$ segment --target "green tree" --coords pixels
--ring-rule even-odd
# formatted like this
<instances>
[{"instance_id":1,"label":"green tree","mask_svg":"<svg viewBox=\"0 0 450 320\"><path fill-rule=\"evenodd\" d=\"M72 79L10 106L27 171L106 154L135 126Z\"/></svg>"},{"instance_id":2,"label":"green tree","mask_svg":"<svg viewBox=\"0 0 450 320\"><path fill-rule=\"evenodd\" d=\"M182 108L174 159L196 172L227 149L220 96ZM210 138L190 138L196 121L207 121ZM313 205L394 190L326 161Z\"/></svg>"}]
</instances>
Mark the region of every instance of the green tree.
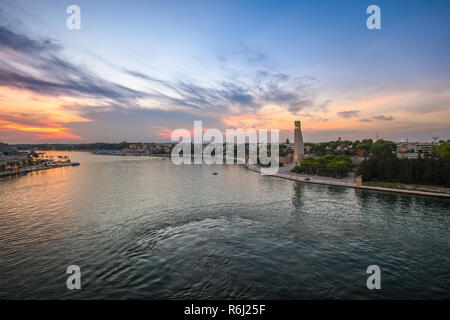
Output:
<instances>
[{"instance_id":1,"label":"green tree","mask_svg":"<svg viewBox=\"0 0 450 320\"><path fill-rule=\"evenodd\" d=\"M337 155L329 154L324 156L316 158L307 158L303 160L300 166L296 166L291 172L300 173L314 174L326 176L340 177L344 176L348 174L352 167L351 159L347 155L343 154Z\"/></svg>"},{"instance_id":2,"label":"green tree","mask_svg":"<svg viewBox=\"0 0 450 320\"><path fill-rule=\"evenodd\" d=\"M376 142L370 146L370 154L371 152L374 156L387 157L392 157L397 148L396 144L394 142L382 140L381 139Z\"/></svg>"},{"instance_id":3,"label":"green tree","mask_svg":"<svg viewBox=\"0 0 450 320\"><path fill-rule=\"evenodd\" d=\"M445 159L450 160L450 141L447 141L442 143L438 146L434 146L431 151L432 156L437 158L447 160Z\"/></svg>"}]
</instances>

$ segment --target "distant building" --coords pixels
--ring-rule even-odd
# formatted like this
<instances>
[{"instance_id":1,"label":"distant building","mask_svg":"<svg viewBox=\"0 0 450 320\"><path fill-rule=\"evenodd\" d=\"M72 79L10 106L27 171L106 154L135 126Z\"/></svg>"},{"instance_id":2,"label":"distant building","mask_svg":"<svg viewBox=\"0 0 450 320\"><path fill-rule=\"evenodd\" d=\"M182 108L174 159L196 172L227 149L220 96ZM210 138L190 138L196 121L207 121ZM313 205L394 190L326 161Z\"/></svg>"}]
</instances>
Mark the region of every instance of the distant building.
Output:
<instances>
[{"instance_id":1,"label":"distant building","mask_svg":"<svg viewBox=\"0 0 450 320\"><path fill-rule=\"evenodd\" d=\"M397 152L400 153L405 153L409 151L407 146L402 144L403 145L397 145Z\"/></svg>"},{"instance_id":2,"label":"distant building","mask_svg":"<svg viewBox=\"0 0 450 320\"><path fill-rule=\"evenodd\" d=\"M415 152L398 152L396 153L399 159L417 159L419 154Z\"/></svg>"},{"instance_id":3,"label":"distant building","mask_svg":"<svg viewBox=\"0 0 450 320\"><path fill-rule=\"evenodd\" d=\"M345 151L349 150L349 146L345 145L339 145L336 147L336 151Z\"/></svg>"},{"instance_id":4,"label":"distant building","mask_svg":"<svg viewBox=\"0 0 450 320\"><path fill-rule=\"evenodd\" d=\"M430 153L432 148L440 144L434 141L432 142L403 142L397 143L397 152L400 153Z\"/></svg>"},{"instance_id":5,"label":"distant building","mask_svg":"<svg viewBox=\"0 0 450 320\"><path fill-rule=\"evenodd\" d=\"M14 168L18 168L20 167L27 162L28 157L28 153L20 152L17 151L16 147L8 145L9 144L0 143L0 170L2 170Z\"/></svg>"},{"instance_id":6,"label":"distant building","mask_svg":"<svg viewBox=\"0 0 450 320\"><path fill-rule=\"evenodd\" d=\"M434 142L428 143L417 142L415 145L415 152L420 152L427 153L431 152L432 147L437 146L438 144Z\"/></svg>"},{"instance_id":7,"label":"distant building","mask_svg":"<svg viewBox=\"0 0 450 320\"><path fill-rule=\"evenodd\" d=\"M4 154L8 154L17 153L17 149L14 147L4 143L0 143L0 155Z\"/></svg>"}]
</instances>

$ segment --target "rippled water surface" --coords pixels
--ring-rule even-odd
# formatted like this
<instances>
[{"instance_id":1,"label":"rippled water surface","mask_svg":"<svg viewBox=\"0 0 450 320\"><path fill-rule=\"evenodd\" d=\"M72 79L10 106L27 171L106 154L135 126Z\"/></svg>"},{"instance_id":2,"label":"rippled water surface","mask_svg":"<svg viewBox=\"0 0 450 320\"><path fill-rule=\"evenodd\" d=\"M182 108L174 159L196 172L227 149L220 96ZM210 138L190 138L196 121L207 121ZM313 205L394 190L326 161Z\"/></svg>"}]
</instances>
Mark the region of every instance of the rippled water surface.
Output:
<instances>
[{"instance_id":1,"label":"rippled water surface","mask_svg":"<svg viewBox=\"0 0 450 320\"><path fill-rule=\"evenodd\" d=\"M68 153L73 160L81 162L81 166L53 169L0 180L0 299L44 298L171 299L253 298L290 299L361 299L450 298L450 200L368 192L350 189L298 183L271 177L265 177L237 165L209 166L174 166L168 158L100 156L76 152ZM69 291L66 286L66 267L73 264L81 267L82 290ZM366 268L374 263L381 267L381 290L371 291L366 288Z\"/></svg>"}]
</instances>

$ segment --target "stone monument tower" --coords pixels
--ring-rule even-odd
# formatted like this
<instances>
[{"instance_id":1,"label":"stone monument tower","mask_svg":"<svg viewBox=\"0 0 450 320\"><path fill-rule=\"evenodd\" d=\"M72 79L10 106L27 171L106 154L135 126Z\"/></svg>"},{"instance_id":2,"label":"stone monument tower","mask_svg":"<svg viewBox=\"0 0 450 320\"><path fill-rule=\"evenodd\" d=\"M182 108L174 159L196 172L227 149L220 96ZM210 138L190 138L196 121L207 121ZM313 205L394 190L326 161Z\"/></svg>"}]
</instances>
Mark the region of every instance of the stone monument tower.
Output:
<instances>
[{"instance_id":1,"label":"stone monument tower","mask_svg":"<svg viewBox=\"0 0 450 320\"><path fill-rule=\"evenodd\" d=\"M293 161L294 165L300 165L304 158L304 146L302 134L301 129L301 122L299 121L295 121L294 124L295 127L294 132L294 154Z\"/></svg>"}]
</instances>

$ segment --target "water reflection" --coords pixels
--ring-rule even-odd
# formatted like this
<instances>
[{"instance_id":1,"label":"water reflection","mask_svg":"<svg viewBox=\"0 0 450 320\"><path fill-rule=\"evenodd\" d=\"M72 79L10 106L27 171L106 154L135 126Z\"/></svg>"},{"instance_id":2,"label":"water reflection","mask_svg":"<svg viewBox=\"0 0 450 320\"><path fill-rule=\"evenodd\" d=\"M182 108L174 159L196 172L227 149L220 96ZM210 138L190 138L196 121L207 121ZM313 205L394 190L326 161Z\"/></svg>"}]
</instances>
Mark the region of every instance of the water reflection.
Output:
<instances>
[{"instance_id":1,"label":"water reflection","mask_svg":"<svg viewBox=\"0 0 450 320\"><path fill-rule=\"evenodd\" d=\"M296 182L298 183L293 183L293 188L292 203L295 208L298 211L296 212L301 212L303 205L305 200L304 199L305 185L302 183L300 183Z\"/></svg>"},{"instance_id":2,"label":"water reflection","mask_svg":"<svg viewBox=\"0 0 450 320\"><path fill-rule=\"evenodd\" d=\"M240 166L175 166L169 161L158 158L97 156L84 153L70 153L70 158L81 163L79 167L58 168L0 181L0 298L171 298L190 299L232 298L291 299L321 298L330 299L391 298L448 298L450 252L449 201L307 184L261 176ZM368 292L365 286L365 270L370 263L382 266L384 288L379 292ZM78 264L82 270L83 290L76 292L65 290L66 269L69 264Z\"/></svg>"},{"instance_id":3,"label":"water reflection","mask_svg":"<svg viewBox=\"0 0 450 320\"><path fill-rule=\"evenodd\" d=\"M347 190L349 189L340 187L332 186L327 186L327 193L332 196L337 196L345 194L349 191Z\"/></svg>"}]
</instances>

